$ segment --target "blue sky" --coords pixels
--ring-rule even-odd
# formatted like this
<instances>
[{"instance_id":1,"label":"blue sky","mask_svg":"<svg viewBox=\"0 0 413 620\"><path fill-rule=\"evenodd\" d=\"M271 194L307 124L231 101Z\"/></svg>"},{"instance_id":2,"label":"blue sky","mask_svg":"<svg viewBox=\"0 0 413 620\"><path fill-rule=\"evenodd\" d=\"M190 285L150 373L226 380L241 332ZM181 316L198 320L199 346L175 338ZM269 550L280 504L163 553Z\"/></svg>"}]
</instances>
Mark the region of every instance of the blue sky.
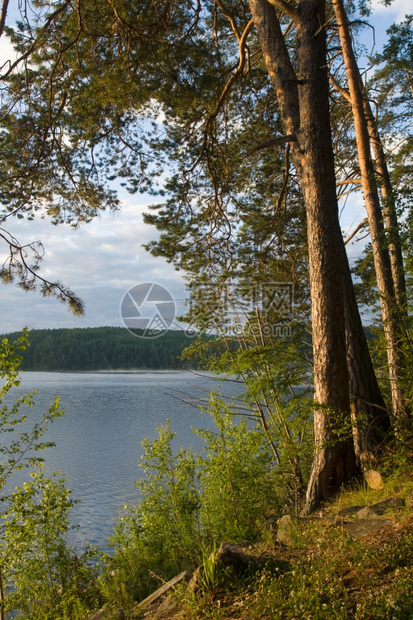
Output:
<instances>
[{"instance_id":1,"label":"blue sky","mask_svg":"<svg viewBox=\"0 0 413 620\"><path fill-rule=\"evenodd\" d=\"M30 328L85 327L109 325L122 325L119 310L121 301L128 288L143 282L156 282L168 288L175 299L179 313L183 310L183 300L186 296L185 285L181 274L159 257L152 257L141 246L156 236L156 230L144 224L142 215L147 205L154 200L143 196L121 194L122 208L120 213L115 215L107 213L75 231L68 225L53 226L50 221L37 218L33 221L17 220L7 221L7 229L23 244L39 239L44 243L45 251L41 274L51 280L59 280L76 292L86 304L85 317L74 317L63 304L52 298L45 299L35 292L26 293L11 285L0 287L0 332L5 333L21 330L25 325ZM376 28L376 49L380 49L386 30L395 19L402 20L405 14L412 11L411 0L398 0L387 8L377 2L373 2L374 14L369 20ZM352 230L365 216L361 197L351 200L342 213L341 222L345 234ZM5 38L0 40L0 58L7 58L11 52ZM347 248L351 259L358 255L361 244L354 243ZM371 32L366 31L366 46L371 50L373 39ZM4 250L0 244L0 261L4 256Z\"/></svg>"}]
</instances>

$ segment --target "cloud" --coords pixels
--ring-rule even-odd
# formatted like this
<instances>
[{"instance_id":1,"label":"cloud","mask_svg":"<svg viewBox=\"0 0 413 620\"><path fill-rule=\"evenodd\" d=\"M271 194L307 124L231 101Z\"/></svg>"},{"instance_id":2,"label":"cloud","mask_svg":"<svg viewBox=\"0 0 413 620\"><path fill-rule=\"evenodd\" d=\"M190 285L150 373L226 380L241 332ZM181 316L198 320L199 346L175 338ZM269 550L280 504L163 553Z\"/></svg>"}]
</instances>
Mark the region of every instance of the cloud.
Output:
<instances>
[{"instance_id":1,"label":"cloud","mask_svg":"<svg viewBox=\"0 0 413 620\"><path fill-rule=\"evenodd\" d=\"M373 17L376 16L382 19L384 15L388 20L386 27L390 26L393 21L400 21L404 20L405 16L412 13L412 7L411 0L394 0L391 4L386 6L383 0L372 0Z\"/></svg>"},{"instance_id":2,"label":"cloud","mask_svg":"<svg viewBox=\"0 0 413 620\"><path fill-rule=\"evenodd\" d=\"M122 211L118 214L104 213L89 224L74 230L67 225L54 226L46 219L36 218L32 221L14 219L7 221L7 229L23 244L39 239L44 243L45 253L40 272L42 276L52 281L60 280L74 291L87 304L84 318L73 317L65 306L53 298L44 300L38 293L26 293L11 285L0 287L0 332L19 331L26 324L29 328L86 327L108 325L122 325L119 310L122 298L129 288L141 282L156 282L166 287L176 299L179 314L183 309L183 299L186 295L182 275L162 258L149 255L141 245L155 238L158 232L152 227L144 224L142 215L147 206L124 200ZM0 253L4 260L4 247L0 246Z\"/></svg>"},{"instance_id":3,"label":"cloud","mask_svg":"<svg viewBox=\"0 0 413 620\"><path fill-rule=\"evenodd\" d=\"M405 18L406 14L412 13L412 9L411 0L394 0L390 5L386 6L383 0L371 0L372 14L365 20L373 27L366 29L363 36L363 40L368 50L368 54L380 52L388 39L387 35L387 31L392 24L396 22L402 22Z\"/></svg>"},{"instance_id":4,"label":"cloud","mask_svg":"<svg viewBox=\"0 0 413 620\"><path fill-rule=\"evenodd\" d=\"M16 57L16 53L14 50L9 38L5 35L0 37L0 67L6 62L10 60L14 60Z\"/></svg>"}]
</instances>

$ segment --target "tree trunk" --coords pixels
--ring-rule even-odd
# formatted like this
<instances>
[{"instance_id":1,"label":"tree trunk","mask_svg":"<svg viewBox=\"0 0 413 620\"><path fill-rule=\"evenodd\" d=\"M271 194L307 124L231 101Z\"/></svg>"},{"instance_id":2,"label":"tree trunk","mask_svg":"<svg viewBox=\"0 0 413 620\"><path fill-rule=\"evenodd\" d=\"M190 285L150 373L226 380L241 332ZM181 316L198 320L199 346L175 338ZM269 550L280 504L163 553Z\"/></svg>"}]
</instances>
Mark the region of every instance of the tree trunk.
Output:
<instances>
[{"instance_id":1,"label":"tree trunk","mask_svg":"<svg viewBox=\"0 0 413 620\"><path fill-rule=\"evenodd\" d=\"M329 498L340 484L353 476L356 471L356 462L351 431L343 438L340 434L343 422L350 424L350 412L344 317L343 283L340 267L342 238L339 224L333 153L329 117L328 87L325 32L319 25L324 23L324 0L300 0L296 12L298 76L294 72L275 10L266 0L250 0L251 9L269 75L276 92L286 134L296 136L292 151L303 195L307 216L314 361L315 400L319 405L314 412L315 456L307 493L306 512L311 511L319 501Z\"/></svg>"},{"instance_id":2,"label":"tree trunk","mask_svg":"<svg viewBox=\"0 0 413 620\"><path fill-rule=\"evenodd\" d=\"M382 444L390 429L390 419L378 384L359 313L346 252L343 244L342 249L342 270L344 282L345 314L347 350L347 362L349 378L350 405L354 446L357 464L360 469L366 468L373 459L378 447Z\"/></svg>"},{"instance_id":3,"label":"tree trunk","mask_svg":"<svg viewBox=\"0 0 413 620\"><path fill-rule=\"evenodd\" d=\"M385 234L378 192L370 150L370 141L364 109L363 97L359 81L359 72L353 51L347 17L341 0L333 0L346 70L353 115L362 185L370 230L375 269L380 300L384 331L386 339L393 412L396 422L396 427L401 427L406 417L405 404L400 382L401 374L400 337L395 318L395 296L389 254L385 244Z\"/></svg>"},{"instance_id":4,"label":"tree trunk","mask_svg":"<svg viewBox=\"0 0 413 620\"><path fill-rule=\"evenodd\" d=\"M384 207L384 221L388 239L388 244L390 256L391 269L399 319L404 322L406 318L406 290L405 275L397 215L393 189L385 155L375 119L368 100L365 96L363 100L364 106L364 111L367 121L370 140L374 154L376 171L380 178L380 186Z\"/></svg>"}]
</instances>

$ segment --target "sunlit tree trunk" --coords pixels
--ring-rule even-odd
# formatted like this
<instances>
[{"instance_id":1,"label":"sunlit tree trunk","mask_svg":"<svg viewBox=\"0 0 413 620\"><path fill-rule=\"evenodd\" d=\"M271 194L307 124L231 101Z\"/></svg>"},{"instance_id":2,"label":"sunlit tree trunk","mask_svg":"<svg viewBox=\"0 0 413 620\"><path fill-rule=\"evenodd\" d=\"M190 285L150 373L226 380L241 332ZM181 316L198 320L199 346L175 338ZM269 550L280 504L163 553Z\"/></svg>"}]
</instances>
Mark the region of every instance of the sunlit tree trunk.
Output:
<instances>
[{"instance_id":1,"label":"sunlit tree trunk","mask_svg":"<svg viewBox=\"0 0 413 620\"><path fill-rule=\"evenodd\" d=\"M354 448L358 467L364 469L370 466L377 450L384 441L390 429L390 421L387 409L378 384L358 308L346 251L342 245L342 255L345 307L345 316L347 351L347 362L349 377L350 405Z\"/></svg>"},{"instance_id":2,"label":"sunlit tree trunk","mask_svg":"<svg viewBox=\"0 0 413 620\"><path fill-rule=\"evenodd\" d=\"M315 400L319 405L314 412L315 454L311 477L307 492L306 511L310 511L320 501L329 497L340 484L353 476L356 470L356 461L351 433L339 438L337 433L344 420L350 421L350 411L344 316L344 288L340 265L342 238L339 224L333 154L329 118L328 86L325 33L323 28L325 4L323 0L301 0L295 10L292 6L290 12L296 24L297 34L296 58L298 65L297 74L293 69L275 10L266 0L250 0L251 9L267 68L277 95L286 134L295 136L292 150L306 208L307 220L313 343ZM280 9L290 9L284 1Z\"/></svg>"},{"instance_id":3,"label":"sunlit tree trunk","mask_svg":"<svg viewBox=\"0 0 413 620\"><path fill-rule=\"evenodd\" d=\"M398 314L401 320L405 320L406 316L406 286L400 234L393 189L385 155L375 119L368 100L365 96L363 100L364 106L364 110L367 121L369 134L375 160L375 167L380 180L380 188L383 200L383 213L385 226L388 238L388 244L390 255L391 268Z\"/></svg>"},{"instance_id":4,"label":"sunlit tree trunk","mask_svg":"<svg viewBox=\"0 0 413 620\"><path fill-rule=\"evenodd\" d=\"M337 20L337 24L340 37L344 62L346 67L349 91L353 114L355 131L362 185L370 230L376 277L380 300L383 323L387 346L387 352L391 389L393 413L396 420L396 427L401 427L406 416L405 404L401 384L401 368L400 337L396 319L395 304L395 295L389 254L386 246L384 226L374 168L370 151L370 140L364 108L363 96L359 80L359 72L353 51L347 17L341 0L332 0Z\"/></svg>"}]
</instances>

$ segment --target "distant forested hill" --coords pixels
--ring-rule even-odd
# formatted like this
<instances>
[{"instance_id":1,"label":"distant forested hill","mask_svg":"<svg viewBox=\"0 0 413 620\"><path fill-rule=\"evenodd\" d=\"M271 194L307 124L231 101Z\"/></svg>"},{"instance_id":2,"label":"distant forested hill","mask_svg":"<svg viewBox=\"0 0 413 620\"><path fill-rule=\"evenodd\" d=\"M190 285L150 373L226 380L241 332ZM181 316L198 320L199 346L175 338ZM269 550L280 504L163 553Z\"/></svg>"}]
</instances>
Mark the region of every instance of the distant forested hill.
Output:
<instances>
[{"instance_id":1,"label":"distant forested hill","mask_svg":"<svg viewBox=\"0 0 413 620\"><path fill-rule=\"evenodd\" d=\"M141 338L133 335L126 328L116 327L101 327L97 328L85 328L34 330L29 332L30 347L24 351L22 370L67 371L149 369L179 369L185 366L178 358L182 351L193 341L180 331L168 331L156 338ZM6 334L9 341L15 340L20 334Z\"/></svg>"}]
</instances>

